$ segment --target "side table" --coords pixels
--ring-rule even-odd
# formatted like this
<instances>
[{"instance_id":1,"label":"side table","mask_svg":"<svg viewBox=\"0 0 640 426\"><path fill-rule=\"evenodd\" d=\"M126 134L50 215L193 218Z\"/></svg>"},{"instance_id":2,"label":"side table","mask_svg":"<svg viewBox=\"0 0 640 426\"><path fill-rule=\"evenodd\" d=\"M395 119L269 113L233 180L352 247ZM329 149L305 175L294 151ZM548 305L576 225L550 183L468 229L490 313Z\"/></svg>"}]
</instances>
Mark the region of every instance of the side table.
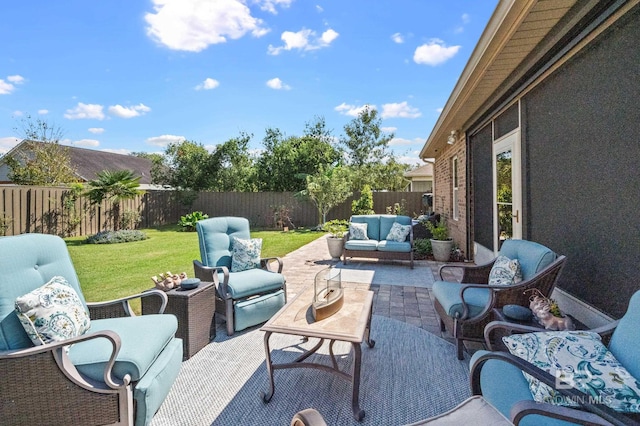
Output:
<instances>
[{"instance_id":1,"label":"side table","mask_svg":"<svg viewBox=\"0 0 640 426\"><path fill-rule=\"evenodd\" d=\"M168 300L165 313L176 315L178 322L176 337L183 339L183 360L187 360L209 343L216 336L215 323L215 287L213 282L201 282L197 289L185 290L181 288L173 289L167 292ZM158 297L142 298L142 314L158 312L161 304Z\"/></svg>"}]
</instances>

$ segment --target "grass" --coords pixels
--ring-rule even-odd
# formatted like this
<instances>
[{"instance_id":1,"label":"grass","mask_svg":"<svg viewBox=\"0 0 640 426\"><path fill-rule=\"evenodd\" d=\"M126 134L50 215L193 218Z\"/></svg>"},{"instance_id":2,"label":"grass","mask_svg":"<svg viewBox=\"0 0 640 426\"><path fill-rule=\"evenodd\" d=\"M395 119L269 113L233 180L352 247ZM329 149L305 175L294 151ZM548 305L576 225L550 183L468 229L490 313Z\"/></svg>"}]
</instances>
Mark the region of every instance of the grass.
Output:
<instances>
[{"instance_id":1,"label":"grass","mask_svg":"<svg viewBox=\"0 0 640 426\"><path fill-rule=\"evenodd\" d=\"M148 238L142 241L116 244L84 244L85 237L74 237L65 239L86 299L90 302L107 301L141 292L154 286L151 277L167 271L175 273L186 272L189 277L193 277L193 259L200 259L197 233L193 232L180 232L177 224L158 228L143 230ZM251 231L251 238L263 238L262 257L277 256L281 257L325 234L308 230L296 230L287 232L275 231ZM134 309L139 312L139 304L133 302Z\"/></svg>"}]
</instances>

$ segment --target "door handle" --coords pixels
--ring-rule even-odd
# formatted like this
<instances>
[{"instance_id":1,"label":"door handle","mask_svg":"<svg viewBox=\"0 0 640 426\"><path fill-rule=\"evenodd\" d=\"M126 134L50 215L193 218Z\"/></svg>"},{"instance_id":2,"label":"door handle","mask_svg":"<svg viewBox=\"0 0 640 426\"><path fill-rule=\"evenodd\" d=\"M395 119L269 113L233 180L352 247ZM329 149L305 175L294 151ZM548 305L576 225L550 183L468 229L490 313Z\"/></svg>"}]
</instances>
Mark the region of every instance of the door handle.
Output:
<instances>
[{"instance_id":1,"label":"door handle","mask_svg":"<svg viewBox=\"0 0 640 426\"><path fill-rule=\"evenodd\" d=\"M517 224L518 222L519 224L519 210L516 210L515 214L512 214L512 217L515 218Z\"/></svg>"}]
</instances>

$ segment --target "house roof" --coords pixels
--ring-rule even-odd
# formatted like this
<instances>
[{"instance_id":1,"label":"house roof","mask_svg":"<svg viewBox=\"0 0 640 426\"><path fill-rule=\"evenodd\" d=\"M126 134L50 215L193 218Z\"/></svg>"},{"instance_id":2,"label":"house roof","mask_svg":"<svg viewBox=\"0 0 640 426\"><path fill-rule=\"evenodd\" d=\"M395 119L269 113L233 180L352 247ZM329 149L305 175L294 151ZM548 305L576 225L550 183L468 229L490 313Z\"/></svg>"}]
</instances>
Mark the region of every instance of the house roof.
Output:
<instances>
[{"instance_id":1,"label":"house roof","mask_svg":"<svg viewBox=\"0 0 640 426\"><path fill-rule=\"evenodd\" d=\"M434 177L434 172L433 163L427 163L408 172L404 173L404 177L411 178L430 177Z\"/></svg>"},{"instance_id":2,"label":"house roof","mask_svg":"<svg viewBox=\"0 0 640 426\"><path fill-rule=\"evenodd\" d=\"M148 159L127 155L70 146L65 146L68 150L71 164L76 169L76 173L79 179L86 182L96 178L98 172L105 170L130 170L137 176L141 177L139 183L147 186L151 184L151 173L152 161ZM23 140L5 155L11 155L23 149L26 142L41 144L46 142L38 142Z\"/></svg>"},{"instance_id":3,"label":"house roof","mask_svg":"<svg viewBox=\"0 0 640 426\"><path fill-rule=\"evenodd\" d=\"M561 20L572 20L570 12L578 0L500 0L470 58L456 84L420 154L420 158L434 158L447 147L447 139L453 130L459 133L466 130L476 120L483 107L493 100L499 99L510 86L506 81L516 82L528 70L521 66L539 59L548 52L538 48L542 40L549 36L553 36L552 31Z\"/></svg>"}]
</instances>

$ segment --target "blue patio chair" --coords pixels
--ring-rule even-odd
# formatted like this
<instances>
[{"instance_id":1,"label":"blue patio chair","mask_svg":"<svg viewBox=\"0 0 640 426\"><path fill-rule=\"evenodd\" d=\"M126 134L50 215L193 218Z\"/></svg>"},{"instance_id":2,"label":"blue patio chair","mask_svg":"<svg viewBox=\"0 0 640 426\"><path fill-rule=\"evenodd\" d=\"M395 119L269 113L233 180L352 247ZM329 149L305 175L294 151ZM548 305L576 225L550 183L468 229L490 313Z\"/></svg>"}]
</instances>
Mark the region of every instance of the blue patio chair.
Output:
<instances>
[{"instance_id":1,"label":"blue patio chair","mask_svg":"<svg viewBox=\"0 0 640 426\"><path fill-rule=\"evenodd\" d=\"M232 335L237 331L265 322L286 303L286 282L282 272L283 264L280 258L260 258L258 267L237 271L232 269L234 245L234 239L250 241L250 228L248 219L239 217L217 217L198 221L195 226L198 234L201 261L194 260L195 276L204 281L214 281L216 288L216 312L225 317L227 334ZM271 270L272 263L277 263L277 270Z\"/></svg>"},{"instance_id":2,"label":"blue patio chair","mask_svg":"<svg viewBox=\"0 0 640 426\"><path fill-rule=\"evenodd\" d=\"M505 240L498 255L519 261L522 273L522 282L510 285L489 285L489 276L496 260L480 266L470 265L443 265L440 269L440 281L436 281L433 286L434 306L439 316L442 331L449 329L456 341L458 359L463 359L464 340L484 342L484 328L493 318L493 310L511 304L528 306L530 294L524 291L537 288L543 296L549 296L554 288L562 268L566 260L565 256L558 256L548 248L538 243L524 240ZM443 274L449 268L463 268L462 282L450 282L442 280Z\"/></svg>"},{"instance_id":3,"label":"blue patio chair","mask_svg":"<svg viewBox=\"0 0 640 426\"><path fill-rule=\"evenodd\" d=\"M69 425L76 424L147 425L166 397L180 370L182 361L182 341L176 337L177 321L175 316L166 314L133 315L128 300L143 297L161 297L161 314L168 299L162 291L155 290L108 302L86 303L65 242L57 236L40 234L25 234L17 236L0 237L0 332L0 420L3 425ZM69 317L82 318L82 328L71 324ZM17 315L17 306L22 307L21 315Z\"/></svg>"}]
</instances>

